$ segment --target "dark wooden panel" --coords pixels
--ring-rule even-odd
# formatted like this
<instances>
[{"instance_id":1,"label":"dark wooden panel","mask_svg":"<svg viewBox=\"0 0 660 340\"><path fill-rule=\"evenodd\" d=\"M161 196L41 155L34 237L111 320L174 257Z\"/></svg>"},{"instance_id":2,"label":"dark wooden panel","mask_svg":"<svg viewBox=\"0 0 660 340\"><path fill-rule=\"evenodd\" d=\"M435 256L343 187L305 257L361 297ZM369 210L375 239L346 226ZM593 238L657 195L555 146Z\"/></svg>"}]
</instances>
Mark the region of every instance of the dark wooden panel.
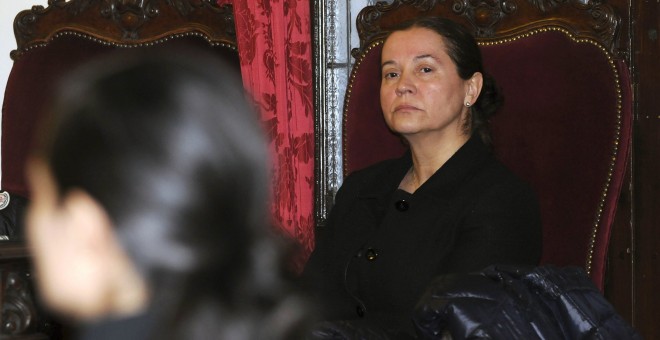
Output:
<instances>
[{"instance_id":1,"label":"dark wooden panel","mask_svg":"<svg viewBox=\"0 0 660 340\"><path fill-rule=\"evenodd\" d=\"M660 78L658 74L658 61L660 57L657 46L646 48L643 42L639 59L639 117L635 139L636 146L634 151L635 167L635 223L634 236L635 253L634 264L635 274L633 283L635 291L635 324L642 332L646 339L660 339L660 328L657 324L660 313L660 295L657 289L660 282L660 262L658 258L660 249L660 114L657 110L660 106L660 85ZM657 12L653 10L653 14L657 18ZM645 40L649 37L639 37Z\"/></svg>"},{"instance_id":2,"label":"dark wooden panel","mask_svg":"<svg viewBox=\"0 0 660 340\"><path fill-rule=\"evenodd\" d=\"M638 95L637 128L635 138L634 160L635 214L634 219L635 227L633 236L636 250L634 261L635 274L634 279L635 300L634 298L635 324L646 339L660 339L660 328L657 323L660 312L660 296L657 289L660 282L660 263L659 258L660 242L660 95L660 43L658 38L659 18L658 1L637 1L633 11L634 43L634 75L638 82Z\"/></svg>"},{"instance_id":3,"label":"dark wooden panel","mask_svg":"<svg viewBox=\"0 0 660 340\"><path fill-rule=\"evenodd\" d=\"M634 321L633 316L633 301L634 297L633 282L633 251L634 251L632 234L633 228L632 218L633 214L633 191L631 185L632 181L631 172L632 167L629 162L627 170L625 183L620 196L612 231L608 256L608 263L606 271L605 288L605 296L613 305L623 318L633 325Z\"/></svg>"},{"instance_id":4,"label":"dark wooden panel","mask_svg":"<svg viewBox=\"0 0 660 340\"><path fill-rule=\"evenodd\" d=\"M634 206L633 198L634 193L633 178L633 164L631 159L628 164L625 182L623 186L612 231L609 250L605 284L605 295L622 317L630 323L634 325L634 294L633 279L634 275L633 260L635 249L633 245L633 231L636 226L633 222ZM607 2L621 17L619 48L620 53L630 66L632 55L630 21L630 0L611 0ZM634 126L633 139L637 128Z\"/></svg>"},{"instance_id":5,"label":"dark wooden panel","mask_svg":"<svg viewBox=\"0 0 660 340\"><path fill-rule=\"evenodd\" d=\"M660 294L656 291L660 280L660 102L660 43L659 37L660 23L660 4L656 1L632 0L626 2L629 12L621 12L630 25L625 25L630 43L630 62L635 90L635 122L633 134L634 140L631 171L632 175L631 209L629 214L619 211L617 232L612 235L612 246L610 250L610 261L609 284L606 295L624 317L631 321L645 339L660 339L660 327L656 324L660 313ZM624 9L624 4L617 2L616 7Z\"/></svg>"}]
</instances>

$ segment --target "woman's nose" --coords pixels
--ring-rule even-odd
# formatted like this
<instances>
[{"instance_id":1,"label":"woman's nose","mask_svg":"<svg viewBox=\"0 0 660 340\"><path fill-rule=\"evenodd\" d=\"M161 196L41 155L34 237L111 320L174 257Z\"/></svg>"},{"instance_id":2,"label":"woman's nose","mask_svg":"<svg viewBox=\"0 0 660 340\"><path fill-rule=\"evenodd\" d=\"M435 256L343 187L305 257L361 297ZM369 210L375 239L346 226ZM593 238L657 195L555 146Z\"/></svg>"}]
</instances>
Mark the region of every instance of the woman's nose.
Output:
<instances>
[{"instance_id":1,"label":"woman's nose","mask_svg":"<svg viewBox=\"0 0 660 340\"><path fill-rule=\"evenodd\" d=\"M414 85L407 76L401 75L395 89L396 94L399 96L410 93L413 93L415 89Z\"/></svg>"}]
</instances>

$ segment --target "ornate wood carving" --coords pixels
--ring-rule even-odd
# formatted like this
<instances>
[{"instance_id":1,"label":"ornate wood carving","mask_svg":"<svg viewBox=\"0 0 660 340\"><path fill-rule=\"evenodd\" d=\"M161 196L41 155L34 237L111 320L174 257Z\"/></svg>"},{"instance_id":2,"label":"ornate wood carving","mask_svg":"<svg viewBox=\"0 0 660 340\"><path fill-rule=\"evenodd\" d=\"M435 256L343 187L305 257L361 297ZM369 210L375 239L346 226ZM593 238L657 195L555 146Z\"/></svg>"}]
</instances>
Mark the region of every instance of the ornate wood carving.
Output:
<instances>
[{"instance_id":1,"label":"ornate wood carving","mask_svg":"<svg viewBox=\"0 0 660 340\"><path fill-rule=\"evenodd\" d=\"M577 38L587 38L599 42L617 56L619 27L621 20L612 7L598 0L510 0L396 0L390 4L381 3L366 7L357 16L357 26L360 39L360 48L352 51L353 56L357 56L372 42L383 38L393 26L405 20L420 16L440 16L449 18L470 27L477 38L483 41L497 40L518 35L541 27L556 26L567 30Z\"/></svg>"},{"instance_id":2,"label":"ornate wood carving","mask_svg":"<svg viewBox=\"0 0 660 340\"><path fill-rule=\"evenodd\" d=\"M33 323L36 318L36 309L31 294L26 272L17 272L11 271L3 273L4 293L2 307L2 321L1 330L2 334L11 334L13 335L25 333Z\"/></svg>"},{"instance_id":3,"label":"ornate wood carving","mask_svg":"<svg viewBox=\"0 0 660 340\"><path fill-rule=\"evenodd\" d=\"M568 1L566 0L527 0L542 12L547 12L554 8L555 8L561 4L565 3Z\"/></svg>"},{"instance_id":4,"label":"ornate wood carving","mask_svg":"<svg viewBox=\"0 0 660 340\"><path fill-rule=\"evenodd\" d=\"M231 5L218 6L216 1L211 0L49 0L47 8L36 6L29 10L20 12L14 20L14 29L18 48L10 54L14 60L24 52L36 46L42 46L58 35L74 33L105 43L121 46L128 46L154 43L172 36L196 34L205 37L212 45L226 45L235 48L235 29L233 19L233 11Z\"/></svg>"},{"instance_id":5,"label":"ornate wood carving","mask_svg":"<svg viewBox=\"0 0 660 340\"><path fill-rule=\"evenodd\" d=\"M371 37L381 36L383 31L379 24L383 15L396 10L400 11L402 6L404 11L408 8L415 10L418 12L426 12L435 7L437 2L444 2L447 0L396 0L391 3L383 2L378 2L374 5L363 8L358 14L356 21L356 25L360 39L360 43L361 49L366 46L365 42L372 41ZM354 57L355 55L355 51L353 51Z\"/></svg>"},{"instance_id":6,"label":"ornate wood carving","mask_svg":"<svg viewBox=\"0 0 660 340\"><path fill-rule=\"evenodd\" d=\"M499 1L495 0L488 1L474 0L455 0L452 7L454 13L465 16L475 29L474 33L476 37L489 36L493 36L495 32L495 27L503 17L512 13L517 9L516 3L512 0Z\"/></svg>"},{"instance_id":7,"label":"ornate wood carving","mask_svg":"<svg viewBox=\"0 0 660 340\"><path fill-rule=\"evenodd\" d=\"M0 248L0 304L1 308L0 319L0 339L47 339L48 335L42 332L48 328L47 324L36 307L34 299L31 277L29 271L29 265L27 261L28 253L27 248L20 242L5 241Z\"/></svg>"}]
</instances>

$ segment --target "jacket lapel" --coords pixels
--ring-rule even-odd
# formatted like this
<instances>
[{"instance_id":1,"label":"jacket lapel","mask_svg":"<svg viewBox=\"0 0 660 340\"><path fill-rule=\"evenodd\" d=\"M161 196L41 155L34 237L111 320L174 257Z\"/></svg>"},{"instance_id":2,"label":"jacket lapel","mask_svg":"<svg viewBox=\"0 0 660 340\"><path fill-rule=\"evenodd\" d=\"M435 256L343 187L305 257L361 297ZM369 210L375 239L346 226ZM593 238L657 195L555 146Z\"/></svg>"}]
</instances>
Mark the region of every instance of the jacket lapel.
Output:
<instances>
[{"instance_id":1,"label":"jacket lapel","mask_svg":"<svg viewBox=\"0 0 660 340\"><path fill-rule=\"evenodd\" d=\"M403 156L391 161L394 163L392 167L387 167L390 171L382 171L367 179L361 190L358 194L358 199L360 203L365 205L366 208L379 223L383 218L390 199L393 193L398 187L401 181L412 164L411 155L408 150Z\"/></svg>"}]
</instances>

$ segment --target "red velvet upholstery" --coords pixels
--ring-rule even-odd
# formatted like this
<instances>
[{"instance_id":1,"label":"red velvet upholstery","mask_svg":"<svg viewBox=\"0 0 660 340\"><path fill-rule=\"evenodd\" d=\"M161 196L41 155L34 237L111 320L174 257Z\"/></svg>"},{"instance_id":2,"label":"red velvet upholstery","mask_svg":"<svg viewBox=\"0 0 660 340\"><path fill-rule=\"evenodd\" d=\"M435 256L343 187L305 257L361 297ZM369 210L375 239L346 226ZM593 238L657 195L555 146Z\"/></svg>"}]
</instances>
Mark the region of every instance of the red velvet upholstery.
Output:
<instances>
[{"instance_id":1,"label":"red velvet upholstery","mask_svg":"<svg viewBox=\"0 0 660 340\"><path fill-rule=\"evenodd\" d=\"M204 1L190 0L174 3L164 1L128 4L118 0L101 1L97 0L72 0L51 2L48 8L34 7L18 14L14 26L18 47L11 55L15 60L7 83L2 111L2 189L14 196L30 197L24 176L24 165L34 134L42 115L47 113L49 96L61 77L86 61L117 49L128 48L171 48L167 53L184 49L204 49L234 61L238 70L239 65L235 39L231 6L220 7L209 0Z\"/></svg>"},{"instance_id":2,"label":"red velvet upholstery","mask_svg":"<svg viewBox=\"0 0 660 340\"><path fill-rule=\"evenodd\" d=\"M34 131L40 120L41 115L47 112L48 96L56 85L58 80L65 74L86 61L119 48L98 43L88 39L67 35L55 39L46 46L25 52L13 65L6 88L3 109L2 138L2 188L10 193L24 197L29 199L29 192L24 176L24 166ZM162 48L166 45L177 44L184 48L209 48L207 42L197 37L188 37L170 40L166 43L144 48ZM235 59L236 67L239 68L238 57L236 52L225 47L215 47L216 52Z\"/></svg>"},{"instance_id":3,"label":"red velvet upholstery","mask_svg":"<svg viewBox=\"0 0 660 340\"><path fill-rule=\"evenodd\" d=\"M505 97L505 105L491 121L495 152L502 161L534 187L540 199L544 234L543 264L585 266L596 284L602 289L609 235L624 175L630 141L631 119L631 99L629 75L624 63L612 60L607 50L591 40L575 40L566 30L533 30L531 35L483 44L482 49L486 70L494 76ZM358 59L351 76L345 103L344 132L344 171L348 173L377 161L398 156L405 150L399 138L389 132L383 120L378 98L380 81L379 58L382 42L376 42Z\"/></svg>"},{"instance_id":4,"label":"red velvet upholstery","mask_svg":"<svg viewBox=\"0 0 660 340\"><path fill-rule=\"evenodd\" d=\"M111 48L86 40L63 37L43 48L30 51L24 55L14 63L7 83L3 107L2 136L2 189L25 198L29 197L27 185L24 178L24 167L25 159L29 150L34 131L41 115L46 108L47 94L52 92L54 85L60 77L84 61Z\"/></svg>"}]
</instances>

